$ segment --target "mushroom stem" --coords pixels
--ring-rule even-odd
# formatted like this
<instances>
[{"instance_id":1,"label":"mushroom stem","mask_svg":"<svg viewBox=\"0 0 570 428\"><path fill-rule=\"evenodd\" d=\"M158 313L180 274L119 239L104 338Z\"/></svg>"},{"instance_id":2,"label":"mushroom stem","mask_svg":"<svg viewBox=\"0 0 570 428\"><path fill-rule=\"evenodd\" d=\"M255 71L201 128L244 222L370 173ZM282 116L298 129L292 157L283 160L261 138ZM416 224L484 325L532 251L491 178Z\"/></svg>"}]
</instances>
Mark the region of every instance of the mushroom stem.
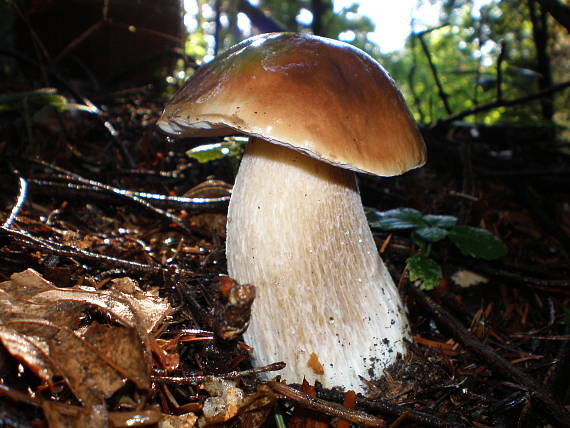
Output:
<instances>
[{"instance_id":1,"label":"mushroom stem","mask_svg":"<svg viewBox=\"0 0 570 428\"><path fill-rule=\"evenodd\" d=\"M258 365L284 360L288 365L281 374L289 382L300 382L305 377L311 382L318 380L326 387L342 386L361 392L363 388L359 376L370 378L382 376L384 368L396 360L398 354L405 354L405 339L410 338L408 323L396 288L379 255L364 213L354 173L317 160L295 151L254 138L247 147L236 180L228 211L227 245L228 273L240 283L253 283L257 288L250 327L245 335L246 342L254 348L254 359ZM321 375L317 364L307 365L313 352L325 371Z\"/></svg>"}]
</instances>

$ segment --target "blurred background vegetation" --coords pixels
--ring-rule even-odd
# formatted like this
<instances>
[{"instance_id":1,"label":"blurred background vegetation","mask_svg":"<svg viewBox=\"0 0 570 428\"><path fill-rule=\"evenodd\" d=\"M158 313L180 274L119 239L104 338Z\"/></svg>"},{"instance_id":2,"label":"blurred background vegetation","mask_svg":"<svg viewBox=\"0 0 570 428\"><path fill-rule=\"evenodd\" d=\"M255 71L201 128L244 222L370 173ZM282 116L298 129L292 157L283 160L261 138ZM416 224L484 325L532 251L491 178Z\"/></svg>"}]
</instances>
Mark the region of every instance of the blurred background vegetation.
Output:
<instances>
[{"instance_id":1,"label":"blurred background vegetation","mask_svg":"<svg viewBox=\"0 0 570 428\"><path fill-rule=\"evenodd\" d=\"M223 0L185 0L184 5L186 13L185 21L190 33L186 47L188 53L200 59L207 59L238 41L255 33L280 30L311 33L346 41L360 47L381 62L399 84L418 120L423 123L432 123L482 104L523 97L550 87L556 82L567 82L570 78L570 40L568 29L554 19L547 8L547 3L555 3L569 14L570 7L561 3L530 0L491 0L485 1L463 0L418 0L407 13L409 20L392 24L409 29L409 34L400 49L387 51L374 42L373 34L393 31L393 25L381 29L372 17L364 14L363 10L394 8L399 7L394 2L378 1L347 2L327 0L259 0L255 2ZM570 123L569 94L562 92L541 98L537 101L508 108L500 107L465 117L466 121L489 124L512 122L555 125L562 131L567 130ZM427 24L421 16L427 5L439 14Z\"/></svg>"},{"instance_id":2,"label":"blurred background vegetation","mask_svg":"<svg viewBox=\"0 0 570 428\"><path fill-rule=\"evenodd\" d=\"M12 79L25 60L35 64L47 84L56 70L60 79L69 81L78 76L91 82L89 89L99 90L111 84L136 85L153 81L166 87L165 95L170 95L192 72L195 67L237 42L255 34L272 31L306 32L346 41L360 47L378 60L399 84L416 118L425 125L451 119L488 125L520 123L529 126L547 126L556 131L559 140L570 141L570 92L556 89L531 101L508 106L509 102L552 88L565 89L570 79L569 38L570 7L567 0L412 0L398 2L367 0L162 0L0 0L0 76ZM399 17L388 22L377 19L384 11L400 9ZM489 103L496 104L473 114L462 113ZM18 89L3 87L2 91L11 92Z\"/></svg>"}]
</instances>

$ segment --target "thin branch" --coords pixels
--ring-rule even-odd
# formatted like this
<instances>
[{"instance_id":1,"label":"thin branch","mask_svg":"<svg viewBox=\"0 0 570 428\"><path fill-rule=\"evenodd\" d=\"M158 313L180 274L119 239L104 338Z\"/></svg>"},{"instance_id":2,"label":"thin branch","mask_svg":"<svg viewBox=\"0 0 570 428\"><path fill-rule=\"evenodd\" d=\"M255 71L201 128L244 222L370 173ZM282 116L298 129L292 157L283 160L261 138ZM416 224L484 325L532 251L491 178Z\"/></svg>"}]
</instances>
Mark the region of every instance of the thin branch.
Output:
<instances>
[{"instance_id":1,"label":"thin branch","mask_svg":"<svg viewBox=\"0 0 570 428\"><path fill-rule=\"evenodd\" d=\"M438 26L430 28L420 32L414 33L417 36L423 36L431 33L442 28L449 26L449 24L447 23L445 23Z\"/></svg>"},{"instance_id":2,"label":"thin branch","mask_svg":"<svg viewBox=\"0 0 570 428\"><path fill-rule=\"evenodd\" d=\"M221 31L222 27L221 22L221 0L215 0L214 3L215 16L214 39L214 56L216 56L220 53L221 35Z\"/></svg>"},{"instance_id":3,"label":"thin branch","mask_svg":"<svg viewBox=\"0 0 570 428\"><path fill-rule=\"evenodd\" d=\"M412 57L411 62L411 66L408 73L408 83L414 102L417 111L419 116L419 122L424 124L425 120L425 115L422 109L421 104L421 99L417 93L415 89L415 74L417 67L417 61L415 45L415 38L412 38L411 41L412 46L411 47Z\"/></svg>"},{"instance_id":4,"label":"thin branch","mask_svg":"<svg viewBox=\"0 0 570 428\"><path fill-rule=\"evenodd\" d=\"M277 362L271 364L242 371L235 371L214 376L210 375L201 375L181 377L161 376L152 376L152 381L158 383L182 385L202 383L212 378L229 379L236 379L241 377L250 376L262 373L284 369L283 368L287 365L283 362Z\"/></svg>"},{"instance_id":5,"label":"thin branch","mask_svg":"<svg viewBox=\"0 0 570 428\"><path fill-rule=\"evenodd\" d=\"M537 0L545 10L547 10L550 15L570 33L570 7L561 3L560 1L556 0Z\"/></svg>"},{"instance_id":6,"label":"thin branch","mask_svg":"<svg viewBox=\"0 0 570 428\"><path fill-rule=\"evenodd\" d=\"M155 206L159 206L165 208L172 208L183 209L189 212L199 212L220 210L226 208L229 202L230 196L210 197L194 197L176 196L143 192L139 192L118 188L114 192L110 192L103 188L87 185L68 182L62 182L30 178L28 181L32 188L39 189L44 193L50 193L58 195L68 195L75 196L86 195L97 197L103 200L110 201L133 202L134 198L141 199L150 203ZM140 205L137 201L133 205Z\"/></svg>"},{"instance_id":7,"label":"thin branch","mask_svg":"<svg viewBox=\"0 0 570 428\"><path fill-rule=\"evenodd\" d=\"M465 265L486 275L503 280L509 281L509 284L515 284L515 286L522 286L555 292L570 293L570 279L547 279L531 276L526 272L515 272L502 268L493 267L493 265L479 262L475 263L468 262L468 263L458 261L458 265Z\"/></svg>"},{"instance_id":8,"label":"thin branch","mask_svg":"<svg viewBox=\"0 0 570 428\"><path fill-rule=\"evenodd\" d=\"M354 423L360 426L375 427L383 427L387 425L384 420L360 411L343 408L343 407L336 403L330 402L314 397L310 396L283 383L273 380L268 383L271 389L285 398L293 401L301 406L329 416L341 418Z\"/></svg>"},{"instance_id":9,"label":"thin branch","mask_svg":"<svg viewBox=\"0 0 570 428\"><path fill-rule=\"evenodd\" d=\"M510 107L526 103L530 101L536 100L554 93L562 91L569 87L570 87L570 81L567 81L527 96L510 100L501 100L482 105L454 114L436 122L435 126L444 125L478 113L495 109L501 107Z\"/></svg>"},{"instance_id":10,"label":"thin branch","mask_svg":"<svg viewBox=\"0 0 570 428\"><path fill-rule=\"evenodd\" d=\"M95 118L108 132L113 142L119 150L125 162L129 168L134 168L135 163L123 140L120 138L115 126L109 120L105 118L103 112L92 102L88 98L84 96L72 85L70 85L68 79L63 78L53 67L48 68L44 66L43 62L34 60L16 51L0 49L0 55L5 55L13 58L28 65L38 69L45 74L45 79L46 86L51 86L48 77L52 77L61 87L66 89L73 97L76 101L89 106Z\"/></svg>"},{"instance_id":11,"label":"thin branch","mask_svg":"<svg viewBox=\"0 0 570 428\"><path fill-rule=\"evenodd\" d=\"M82 260L86 260L113 266L120 266L131 272L142 273L160 273L168 272L169 268L156 264L146 264L117 258L79 249L49 240L45 240L34 236L24 231L19 231L0 226L0 232L9 235L23 245L44 251L51 254L76 258Z\"/></svg>"},{"instance_id":12,"label":"thin branch","mask_svg":"<svg viewBox=\"0 0 570 428\"><path fill-rule=\"evenodd\" d=\"M426 294L413 285L408 285L407 290L408 294L433 316L437 324L443 327L452 334L453 338L459 342L494 371L503 376L507 377L524 387L530 395L532 401L543 411L543 415L553 424L560 427L570 427L570 414L541 383L519 369L496 353L493 349L484 344L455 318Z\"/></svg>"},{"instance_id":13,"label":"thin branch","mask_svg":"<svg viewBox=\"0 0 570 428\"><path fill-rule=\"evenodd\" d=\"M363 397L359 395L356 401L356 406L371 412L397 417L405 413L407 422L414 423L420 426L425 426L437 428L458 428L464 426L460 424L452 421L447 421L431 414L413 409L409 406L405 406L398 403L372 398ZM322 390L317 392L318 397L328 400L338 402L342 401L344 393L337 390Z\"/></svg>"},{"instance_id":14,"label":"thin branch","mask_svg":"<svg viewBox=\"0 0 570 428\"><path fill-rule=\"evenodd\" d=\"M439 77L439 75L432 58L431 54L427 45L423 37L426 32L416 33L415 35L419 40L423 51L426 57L435 82L438 89L438 94L442 101L444 105L446 112L451 115L452 113L448 100L449 97L445 91Z\"/></svg>"},{"instance_id":15,"label":"thin branch","mask_svg":"<svg viewBox=\"0 0 570 428\"><path fill-rule=\"evenodd\" d=\"M52 64L54 65L61 61L61 59L67 56L71 51L75 49L95 32L99 30L105 22L104 20L100 20L89 27L81 34L72 40L53 60Z\"/></svg>"},{"instance_id":16,"label":"thin branch","mask_svg":"<svg viewBox=\"0 0 570 428\"><path fill-rule=\"evenodd\" d=\"M113 194L126 199L133 203L137 204L143 208L175 224L191 236L192 232L180 218L162 209L155 207L143 199L135 195L129 194L125 191L116 187L104 184L94 180L88 179L59 167L40 160L32 160L36 163L60 173L64 175L63 179L73 179L82 184L107 191Z\"/></svg>"},{"instance_id":17,"label":"thin branch","mask_svg":"<svg viewBox=\"0 0 570 428\"><path fill-rule=\"evenodd\" d=\"M549 53L550 38L546 11L541 6L537 7L536 0L527 0L527 4L532 26L533 43L535 47L536 62L535 66L538 73L538 84L540 91L552 86L552 80L551 59ZM551 95L541 98L541 108L543 118L548 121L552 121L554 113L553 99Z\"/></svg>"},{"instance_id":18,"label":"thin branch","mask_svg":"<svg viewBox=\"0 0 570 428\"><path fill-rule=\"evenodd\" d=\"M499 47L499 54L497 59L496 72L496 101L501 103L502 99L502 66L504 59L506 49L506 45L504 41L501 41Z\"/></svg>"},{"instance_id":19,"label":"thin branch","mask_svg":"<svg viewBox=\"0 0 570 428\"><path fill-rule=\"evenodd\" d=\"M247 0L238 0L238 10L246 14L253 24L259 31L263 33L272 32L278 32L283 31L283 28L270 17L264 14L262 10L248 2Z\"/></svg>"},{"instance_id":20,"label":"thin branch","mask_svg":"<svg viewBox=\"0 0 570 428\"><path fill-rule=\"evenodd\" d=\"M22 177L18 177L19 183L19 192L17 200L13 207L9 216L2 226L4 228L9 229L16 218L18 214L26 200L28 187L26 180Z\"/></svg>"}]
</instances>

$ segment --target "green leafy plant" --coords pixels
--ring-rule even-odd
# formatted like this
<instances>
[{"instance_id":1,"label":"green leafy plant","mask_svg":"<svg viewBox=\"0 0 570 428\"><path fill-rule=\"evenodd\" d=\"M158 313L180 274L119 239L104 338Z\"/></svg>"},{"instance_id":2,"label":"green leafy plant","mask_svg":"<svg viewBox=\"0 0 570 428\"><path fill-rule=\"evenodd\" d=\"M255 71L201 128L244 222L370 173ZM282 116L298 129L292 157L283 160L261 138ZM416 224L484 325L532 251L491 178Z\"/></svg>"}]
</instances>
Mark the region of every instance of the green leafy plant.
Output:
<instances>
[{"instance_id":1,"label":"green leafy plant","mask_svg":"<svg viewBox=\"0 0 570 428\"><path fill-rule=\"evenodd\" d=\"M33 112L38 110L47 106L51 107L58 111L62 111L68 108L68 104L66 98L58 94L55 88L44 88L26 92L4 94L0 95L0 113L8 111L29 111Z\"/></svg>"},{"instance_id":2,"label":"green leafy plant","mask_svg":"<svg viewBox=\"0 0 570 428\"><path fill-rule=\"evenodd\" d=\"M201 163L204 163L224 158L228 158L240 156L243 153L247 140L243 138L235 137L226 137L223 142L203 145L198 146L186 152L187 156L196 160Z\"/></svg>"},{"instance_id":3,"label":"green leafy plant","mask_svg":"<svg viewBox=\"0 0 570 428\"><path fill-rule=\"evenodd\" d=\"M418 280L422 282L421 288L428 290L438 287L440 280L443 276L441 266L434 260L430 256L433 244L449 238L454 245L466 256L488 260L497 259L507 254L507 247L502 241L491 233L483 229L474 227L457 225L457 218L453 216L424 214L417 210L410 208L399 208L381 212L371 210L368 214L369 225L373 228L389 231L407 229L411 230L412 241L422 250L406 259L406 266L412 281Z\"/></svg>"}]
</instances>

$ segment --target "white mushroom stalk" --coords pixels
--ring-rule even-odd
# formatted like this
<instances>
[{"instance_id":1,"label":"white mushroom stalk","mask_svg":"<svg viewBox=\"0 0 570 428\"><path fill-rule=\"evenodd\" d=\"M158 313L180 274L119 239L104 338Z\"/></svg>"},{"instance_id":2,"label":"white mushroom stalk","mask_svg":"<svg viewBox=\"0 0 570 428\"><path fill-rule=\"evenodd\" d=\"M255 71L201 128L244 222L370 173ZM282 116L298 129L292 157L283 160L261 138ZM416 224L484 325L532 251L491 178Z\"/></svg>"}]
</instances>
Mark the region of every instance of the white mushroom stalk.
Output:
<instances>
[{"instance_id":1,"label":"white mushroom stalk","mask_svg":"<svg viewBox=\"0 0 570 428\"><path fill-rule=\"evenodd\" d=\"M229 275L239 281L257 285L252 320L244 340L254 348L255 362L261 365L284 360L288 366L280 373L287 381L300 382L304 376L309 382L320 381L326 387L342 386L361 392L364 386L358 376L373 378L382 376L384 368L405 352L405 340L409 338L409 328L397 290L379 255L365 216L353 172L332 166L290 149L254 139L248 145L237 176L228 213L227 254ZM308 363L313 353L323 367L323 373Z\"/></svg>"},{"instance_id":2,"label":"white mushroom stalk","mask_svg":"<svg viewBox=\"0 0 570 428\"><path fill-rule=\"evenodd\" d=\"M237 176L228 212L227 251L229 275L240 282L255 284L257 297L253 305L251 324L245 336L246 342L252 346L255 364L263 365L278 361L288 363L282 375L288 382L320 381L327 387L339 386L364 391L360 377L371 379L382 376L384 369L407 351L405 341L410 337L408 324L397 290L380 258L362 208L354 171L384 176L398 175L425 163L425 144L393 81L376 61L361 50L342 42L303 34L273 33L253 37L233 47L197 71L167 105L158 124L163 131L175 136L217 136L241 133L251 137Z\"/></svg>"}]
</instances>

